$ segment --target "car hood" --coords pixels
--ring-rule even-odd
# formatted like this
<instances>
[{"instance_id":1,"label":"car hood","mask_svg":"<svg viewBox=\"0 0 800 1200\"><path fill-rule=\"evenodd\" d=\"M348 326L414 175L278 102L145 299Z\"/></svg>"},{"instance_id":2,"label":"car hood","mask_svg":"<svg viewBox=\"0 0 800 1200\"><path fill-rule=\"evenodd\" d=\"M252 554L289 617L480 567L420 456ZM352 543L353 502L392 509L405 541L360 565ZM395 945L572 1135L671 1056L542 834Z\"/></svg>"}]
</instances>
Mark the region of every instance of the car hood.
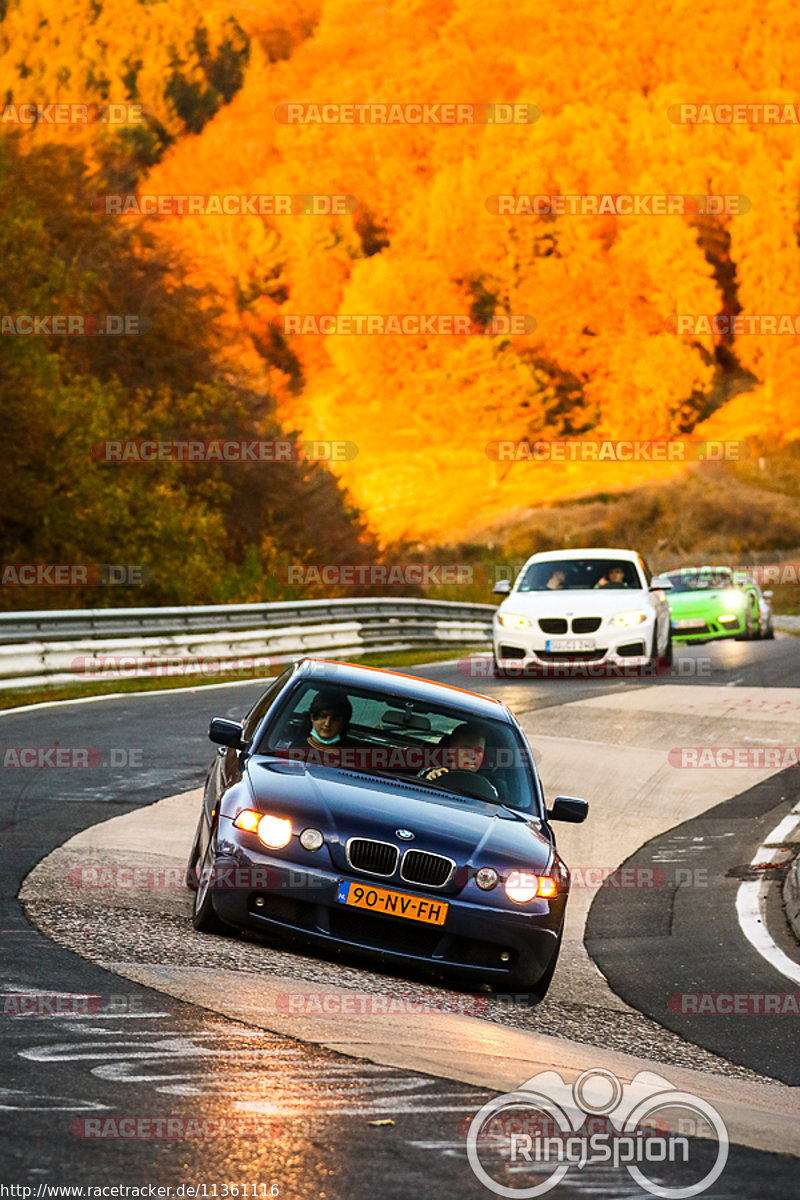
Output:
<instances>
[{"instance_id":1,"label":"car hood","mask_svg":"<svg viewBox=\"0 0 800 1200\"><path fill-rule=\"evenodd\" d=\"M742 594L734 601L729 598L723 600L724 590L712 589L670 594L668 598L669 605L672 615L690 615L714 612L733 607L740 607L744 602L745 598Z\"/></svg>"},{"instance_id":2,"label":"car hood","mask_svg":"<svg viewBox=\"0 0 800 1200\"><path fill-rule=\"evenodd\" d=\"M309 825L322 829L336 868L346 871L345 844L351 836L391 842L401 848L425 850L452 858L458 866L495 865L498 869L520 867L541 872L549 865L553 852L551 840L540 832L539 822L489 803L438 792L409 780L396 781L336 768L259 757L249 760L247 772L257 806L291 819L302 827ZM414 838L406 840L397 835L399 828L412 833Z\"/></svg>"},{"instance_id":3,"label":"car hood","mask_svg":"<svg viewBox=\"0 0 800 1200\"><path fill-rule=\"evenodd\" d=\"M638 609L652 609L653 605L650 593L642 589L613 588L593 589L586 590L567 590L512 593L501 605L499 610L528 615L533 614L537 617L590 616L605 617L616 613Z\"/></svg>"}]
</instances>

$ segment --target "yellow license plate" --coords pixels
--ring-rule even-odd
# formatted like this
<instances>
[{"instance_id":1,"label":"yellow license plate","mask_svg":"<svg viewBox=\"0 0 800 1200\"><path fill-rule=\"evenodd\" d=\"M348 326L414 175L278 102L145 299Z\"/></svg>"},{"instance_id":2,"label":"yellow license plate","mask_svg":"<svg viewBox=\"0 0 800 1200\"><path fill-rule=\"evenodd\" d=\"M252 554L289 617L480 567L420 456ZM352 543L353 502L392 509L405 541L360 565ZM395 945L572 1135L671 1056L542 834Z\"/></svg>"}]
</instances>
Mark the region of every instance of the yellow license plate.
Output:
<instances>
[{"instance_id":1,"label":"yellow license plate","mask_svg":"<svg viewBox=\"0 0 800 1200\"><path fill-rule=\"evenodd\" d=\"M412 896L397 892L341 880L337 890L337 901L374 912L432 924L443 925L448 909L448 902Z\"/></svg>"}]
</instances>

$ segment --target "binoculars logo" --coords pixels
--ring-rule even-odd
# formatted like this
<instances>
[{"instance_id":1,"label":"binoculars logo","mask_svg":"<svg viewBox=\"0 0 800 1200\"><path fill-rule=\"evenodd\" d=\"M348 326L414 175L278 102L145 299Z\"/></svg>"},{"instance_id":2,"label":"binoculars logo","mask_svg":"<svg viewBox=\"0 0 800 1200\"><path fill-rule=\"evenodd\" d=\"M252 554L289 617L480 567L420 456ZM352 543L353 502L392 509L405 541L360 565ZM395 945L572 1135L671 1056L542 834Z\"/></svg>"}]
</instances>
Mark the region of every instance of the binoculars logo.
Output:
<instances>
[{"instance_id":1,"label":"binoculars logo","mask_svg":"<svg viewBox=\"0 0 800 1200\"><path fill-rule=\"evenodd\" d=\"M467 1134L467 1155L474 1174L491 1191L510 1200L522 1200L543 1195L558 1185L570 1170L596 1172L623 1167L643 1190L664 1200L680 1200L699 1195L715 1182L727 1163L729 1140L726 1127L716 1108L704 1100L674 1087L665 1077L644 1070L624 1085L610 1070L594 1069L583 1072L570 1087L556 1071L539 1072L517 1090L489 1101L475 1114Z\"/></svg>"}]
</instances>

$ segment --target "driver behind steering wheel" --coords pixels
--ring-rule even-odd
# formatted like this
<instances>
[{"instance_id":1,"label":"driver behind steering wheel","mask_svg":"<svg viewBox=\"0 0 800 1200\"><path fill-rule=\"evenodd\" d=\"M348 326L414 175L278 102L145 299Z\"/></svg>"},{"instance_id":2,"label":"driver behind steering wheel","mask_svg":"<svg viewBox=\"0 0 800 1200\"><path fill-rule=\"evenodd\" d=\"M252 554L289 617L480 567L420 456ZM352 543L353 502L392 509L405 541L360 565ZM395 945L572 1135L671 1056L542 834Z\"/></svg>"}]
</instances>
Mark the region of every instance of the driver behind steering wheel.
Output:
<instances>
[{"instance_id":1,"label":"driver behind steering wheel","mask_svg":"<svg viewBox=\"0 0 800 1200\"><path fill-rule=\"evenodd\" d=\"M453 766L440 766L422 770L418 776L431 782L451 770L478 771L485 761L485 736L479 728L468 723L463 723L455 728L452 732L441 744L446 744L447 749L452 752Z\"/></svg>"}]
</instances>

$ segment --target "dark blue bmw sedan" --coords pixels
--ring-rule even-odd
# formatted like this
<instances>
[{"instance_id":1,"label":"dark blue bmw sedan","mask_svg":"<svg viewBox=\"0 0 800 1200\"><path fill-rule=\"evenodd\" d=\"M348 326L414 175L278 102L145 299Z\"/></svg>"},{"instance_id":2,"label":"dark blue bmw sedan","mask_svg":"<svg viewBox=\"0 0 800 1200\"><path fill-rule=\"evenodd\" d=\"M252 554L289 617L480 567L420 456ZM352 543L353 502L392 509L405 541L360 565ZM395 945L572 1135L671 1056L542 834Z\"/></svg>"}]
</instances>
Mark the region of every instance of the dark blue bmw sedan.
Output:
<instances>
[{"instance_id":1,"label":"dark blue bmw sedan","mask_svg":"<svg viewBox=\"0 0 800 1200\"><path fill-rule=\"evenodd\" d=\"M556 849L552 820L584 821L589 807L584 800L559 796L548 811L531 752L511 711L498 700L392 671L306 658L272 681L241 724L214 717L208 735L220 748L207 776L203 805L188 865L187 884L194 890L193 921L198 931L222 933L230 926L318 945L329 945L399 964L422 965L459 980L527 991L534 1003L546 994L558 958L570 876Z\"/></svg>"}]
</instances>

